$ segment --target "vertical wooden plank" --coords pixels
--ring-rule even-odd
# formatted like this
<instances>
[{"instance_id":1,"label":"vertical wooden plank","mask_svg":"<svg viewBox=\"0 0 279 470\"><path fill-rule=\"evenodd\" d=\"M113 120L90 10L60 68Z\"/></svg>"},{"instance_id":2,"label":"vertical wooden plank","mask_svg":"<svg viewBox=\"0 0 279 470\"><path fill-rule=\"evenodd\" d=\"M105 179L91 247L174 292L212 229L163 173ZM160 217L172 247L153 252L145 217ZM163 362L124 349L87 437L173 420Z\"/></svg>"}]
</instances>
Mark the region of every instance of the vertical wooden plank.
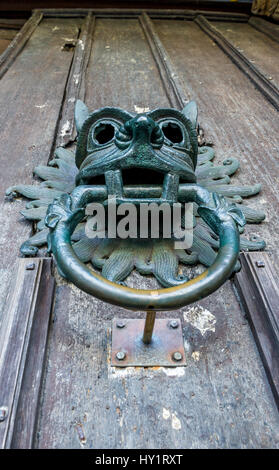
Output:
<instances>
[{"instance_id":1,"label":"vertical wooden plank","mask_svg":"<svg viewBox=\"0 0 279 470\"><path fill-rule=\"evenodd\" d=\"M156 63L168 97L171 107L180 109L184 107L189 99L189 94L187 96L173 67L171 61L156 32L149 16L145 12L138 18L142 27Z\"/></svg>"},{"instance_id":2,"label":"vertical wooden plank","mask_svg":"<svg viewBox=\"0 0 279 470\"><path fill-rule=\"evenodd\" d=\"M216 29L221 32L224 37L236 48L240 51L243 56L251 63L272 83L279 89L279 44L262 33L250 26L250 24L245 24L222 22L213 23ZM278 35L279 33L279 25L278 27Z\"/></svg>"},{"instance_id":3,"label":"vertical wooden plank","mask_svg":"<svg viewBox=\"0 0 279 470\"><path fill-rule=\"evenodd\" d=\"M74 124L74 108L77 99L84 99L86 85L84 82L93 39L95 20L90 11L84 19L81 28L80 34L75 46L75 50L71 69L67 83L61 114L56 141L54 147L63 146L74 140L76 136L76 132Z\"/></svg>"},{"instance_id":4,"label":"vertical wooden plank","mask_svg":"<svg viewBox=\"0 0 279 470\"><path fill-rule=\"evenodd\" d=\"M275 24L269 22L262 18L251 16L248 22L248 23L254 28L263 33L267 36L274 40L274 41L279 42L279 26Z\"/></svg>"},{"instance_id":5,"label":"vertical wooden plank","mask_svg":"<svg viewBox=\"0 0 279 470\"><path fill-rule=\"evenodd\" d=\"M159 107L169 106L169 101L166 96L164 88L155 62L153 58L143 32L137 19L105 19L101 18L96 20L96 24L91 56L89 62L87 71L85 100L90 109L94 110L104 106L118 106L133 112L140 112L147 108L151 109Z\"/></svg>"},{"instance_id":6,"label":"vertical wooden plank","mask_svg":"<svg viewBox=\"0 0 279 470\"><path fill-rule=\"evenodd\" d=\"M32 171L35 166L48 161L51 151L60 116L60 109L73 57L73 50L68 51L62 50L67 38L77 39L79 23L79 19L46 19L41 22L18 57L1 80L0 97L1 112L0 121L0 191L1 195L0 208L1 237L0 254L2 263L1 268L0 304L1 312L12 279L14 266L19 253L20 244L30 236L30 223L25 221L19 215L19 211L25 207L24 201L14 200L13 203L4 199L5 190L10 186L21 183L33 183Z\"/></svg>"},{"instance_id":7,"label":"vertical wooden plank","mask_svg":"<svg viewBox=\"0 0 279 470\"><path fill-rule=\"evenodd\" d=\"M1 329L0 348L0 407L3 411L4 420L0 422L0 448L31 448L34 436L45 354L45 350L55 285L51 272L52 259L20 259L17 276Z\"/></svg>"},{"instance_id":8,"label":"vertical wooden plank","mask_svg":"<svg viewBox=\"0 0 279 470\"><path fill-rule=\"evenodd\" d=\"M16 36L3 53L0 58L0 80L11 65L21 51L24 47L28 40L31 36L42 19L44 15L39 11L35 11L19 32L18 32Z\"/></svg>"},{"instance_id":9,"label":"vertical wooden plank","mask_svg":"<svg viewBox=\"0 0 279 470\"><path fill-rule=\"evenodd\" d=\"M56 300L55 321L51 329L45 385L42 395L42 405L38 429L39 433L35 446L41 448L110 448L114 449L133 448L268 448L278 446L279 424L277 412L249 326L243 318L230 284L226 283L218 292L198 303L175 312L159 313L159 317L170 317L179 314L183 320L187 366L171 373L165 368L131 368L121 371L110 366L111 342L111 321L116 315L123 318L144 316L142 312L130 312L113 307L87 295L57 276L58 287ZM87 74L86 102L91 109L107 105L120 106L133 111L142 108L169 105L161 80L143 35L136 20L98 19ZM202 115L215 124L213 131L222 135L218 149L222 148L224 137L231 138L230 129L223 125L224 103L216 100L216 76L211 77L210 53L215 53L214 47L206 51L205 73L200 73L204 64L197 56L205 41L195 42L195 33L209 41L195 24L187 37L192 47L185 47L186 41L180 43L180 30L186 22L173 22L166 44L158 27L157 34L169 54L178 72L187 71L186 77L180 72L180 80L184 79L188 88L190 75L191 97L201 96ZM131 287L140 288L150 287L151 280L133 274L128 282ZM228 65L236 67L219 51L219 81ZM257 100L258 109L262 108L262 96L253 94L254 89L249 82L243 94L252 92L252 100ZM202 80L209 80L206 94L201 84ZM216 108L220 114L216 125ZM187 66L181 67L183 60L187 61ZM237 81L242 75L238 70ZM274 126L271 133L275 136Z\"/></svg>"},{"instance_id":10,"label":"vertical wooden plank","mask_svg":"<svg viewBox=\"0 0 279 470\"><path fill-rule=\"evenodd\" d=\"M234 157L239 158L240 168L232 178L232 185L262 183L262 191L259 195L249 201L249 206L265 212L267 217L261 225L246 226L247 237L255 235L265 239L270 250L278 250L277 240L279 227L278 208L279 197L278 188L278 181L276 177L278 162L276 142L278 138L278 113L271 104L264 99L262 95L244 75L204 32L193 22L154 20L156 28L163 45L169 54L179 76L183 78L191 92L192 99L197 101L199 112L199 120L205 132L206 140L211 142L214 146L217 161L221 163L227 158Z\"/></svg>"},{"instance_id":11,"label":"vertical wooden plank","mask_svg":"<svg viewBox=\"0 0 279 470\"><path fill-rule=\"evenodd\" d=\"M229 41L227 40L225 36L206 19L203 15L200 15L194 20L199 26L231 59L237 66L254 84L260 91L265 98L279 111L279 91L275 84L258 69L244 54Z\"/></svg>"},{"instance_id":12,"label":"vertical wooden plank","mask_svg":"<svg viewBox=\"0 0 279 470\"><path fill-rule=\"evenodd\" d=\"M241 271L235 275L234 281L242 303L251 326L273 393L279 408L279 291L278 276L274 269L273 264L276 260L271 261L270 253L264 252L262 253L242 253L240 258L242 266Z\"/></svg>"}]
</instances>

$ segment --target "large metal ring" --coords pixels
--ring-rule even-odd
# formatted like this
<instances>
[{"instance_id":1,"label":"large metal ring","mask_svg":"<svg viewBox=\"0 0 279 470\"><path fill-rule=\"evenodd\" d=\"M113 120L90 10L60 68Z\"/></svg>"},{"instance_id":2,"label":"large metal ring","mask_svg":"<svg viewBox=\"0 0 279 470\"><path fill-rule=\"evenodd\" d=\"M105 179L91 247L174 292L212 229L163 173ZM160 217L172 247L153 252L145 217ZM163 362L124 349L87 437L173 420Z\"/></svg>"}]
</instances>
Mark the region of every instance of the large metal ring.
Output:
<instances>
[{"instance_id":1,"label":"large metal ring","mask_svg":"<svg viewBox=\"0 0 279 470\"><path fill-rule=\"evenodd\" d=\"M92 271L78 259L71 245L71 236L78 223L83 219L85 212L83 208L72 209L72 197L66 194L49 206L46 223L50 229L49 240L49 245L53 253L60 272L63 276L83 291L104 301L124 308L136 310L154 310L160 311L177 309L204 298L219 288L230 276L236 263L239 252L239 232L232 213L237 210L223 198L211 192L211 204L204 205L202 199L195 197L191 198L199 205L198 213L210 226L219 237L219 251L213 264L201 274L195 278L176 287L148 290L136 289L117 284L106 279L98 273ZM192 191L201 189L197 185L192 185Z\"/></svg>"}]
</instances>

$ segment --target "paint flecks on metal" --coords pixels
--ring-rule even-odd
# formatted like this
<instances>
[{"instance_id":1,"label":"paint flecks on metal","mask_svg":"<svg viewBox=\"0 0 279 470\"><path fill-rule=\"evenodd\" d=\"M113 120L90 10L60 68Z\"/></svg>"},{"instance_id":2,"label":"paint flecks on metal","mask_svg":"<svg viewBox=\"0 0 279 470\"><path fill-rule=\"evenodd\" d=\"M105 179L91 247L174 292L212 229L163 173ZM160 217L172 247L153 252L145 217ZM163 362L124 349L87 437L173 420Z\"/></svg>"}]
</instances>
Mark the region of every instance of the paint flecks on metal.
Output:
<instances>
[{"instance_id":1,"label":"paint flecks on metal","mask_svg":"<svg viewBox=\"0 0 279 470\"><path fill-rule=\"evenodd\" d=\"M194 327L198 329L201 333L204 336L207 331L215 332L216 317L208 310L200 306L195 306L183 313L184 320L189 323Z\"/></svg>"}]
</instances>

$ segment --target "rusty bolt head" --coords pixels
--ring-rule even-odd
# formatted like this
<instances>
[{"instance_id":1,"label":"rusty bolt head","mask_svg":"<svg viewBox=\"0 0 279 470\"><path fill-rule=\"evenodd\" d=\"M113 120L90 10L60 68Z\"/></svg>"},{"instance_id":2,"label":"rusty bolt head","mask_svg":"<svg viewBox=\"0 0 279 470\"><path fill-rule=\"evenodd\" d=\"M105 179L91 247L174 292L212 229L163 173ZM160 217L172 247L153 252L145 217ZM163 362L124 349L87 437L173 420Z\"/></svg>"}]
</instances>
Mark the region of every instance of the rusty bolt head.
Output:
<instances>
[{"instance_id":1,"label":"rusty bolt head","mask_svg":"<svg viewBox=\"0 0 279 470\"><path fill-rule=\"evenodd\" d=\"M179 328L178 327L178 321L176 320L171 320L169 324L169 326L173 329Z\"/></svg>"},{"instance_id":2,"label":"rusty bolt head","mask_svg":"<svg viewBox=\"0 0 279 470\"><path fill-rule=\"evenodd\" d=\"M265 267L265 265L264 261L260 260L258 261L256 261L256 266L259 267Z\"/></svg>"},{"instance_id":3,"label":"rusty bolt head","mask_svg":"<svg viewBox=\"0 0 279 470\"><path fill-rule=\"evenodd\" d=\"M174 352L172 356L172 357L174 361L178 361L177 362L182 360L182 355L181 353L177 351L178 352Z\"/></svg>"},{"instance_id":4,"label":"rusty bolt head","mask_svg":"<svg viewBox=\"0 0 279 470\"><path fill-rule=\"evenodd\" d=\"M126 326L126 322L122 320L117 321L117 325L116 323L117 328L121 328L120 329L125 327Z\"/></svg>"},{"instance_id":5,"label":"rusty bolt head","mask_svg":"<svg viewBox=\"0 0 279 470\"><path fill-rule=\"evenodd\" d=\"M126 353L122 351L118 351L116 354L116 356L117 360L121 361L125 359L126 355Z\"/></svg>"}]
</instances>

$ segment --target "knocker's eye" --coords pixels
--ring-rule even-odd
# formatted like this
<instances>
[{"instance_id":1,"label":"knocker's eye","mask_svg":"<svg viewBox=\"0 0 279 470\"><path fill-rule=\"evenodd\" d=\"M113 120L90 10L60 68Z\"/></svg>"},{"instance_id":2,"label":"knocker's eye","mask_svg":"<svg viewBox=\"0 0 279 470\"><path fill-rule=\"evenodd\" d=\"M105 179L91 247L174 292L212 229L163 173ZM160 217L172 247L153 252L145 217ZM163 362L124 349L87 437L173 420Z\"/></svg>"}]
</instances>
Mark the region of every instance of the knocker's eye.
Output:
<instances>
[{"instance_id":1,"label":"knocker's eye","mask_svg":"<svg viewBox=\"0 0 279 470\"><path fill-rule=\"evenodd\" d=\"M175 123L171 122L169 122L162 125L162 130L165 136L170 142L175 143L181 143L183 140L183 134L181 129L179 125Z\"/></svg>"},{"instance_id":2,"label":"knocker's eye","mask_svg":"<svg viewBox=\"0 0 279 470\"><path fill-rule=\"evenodd\" d=\"M115 134L115 129L113 125L108 123L100 123L94 128L93 133L93 137L94 141L98 143L99 145L103 145L109 143L113 138Z\"/></svg>"}]
</instances>

